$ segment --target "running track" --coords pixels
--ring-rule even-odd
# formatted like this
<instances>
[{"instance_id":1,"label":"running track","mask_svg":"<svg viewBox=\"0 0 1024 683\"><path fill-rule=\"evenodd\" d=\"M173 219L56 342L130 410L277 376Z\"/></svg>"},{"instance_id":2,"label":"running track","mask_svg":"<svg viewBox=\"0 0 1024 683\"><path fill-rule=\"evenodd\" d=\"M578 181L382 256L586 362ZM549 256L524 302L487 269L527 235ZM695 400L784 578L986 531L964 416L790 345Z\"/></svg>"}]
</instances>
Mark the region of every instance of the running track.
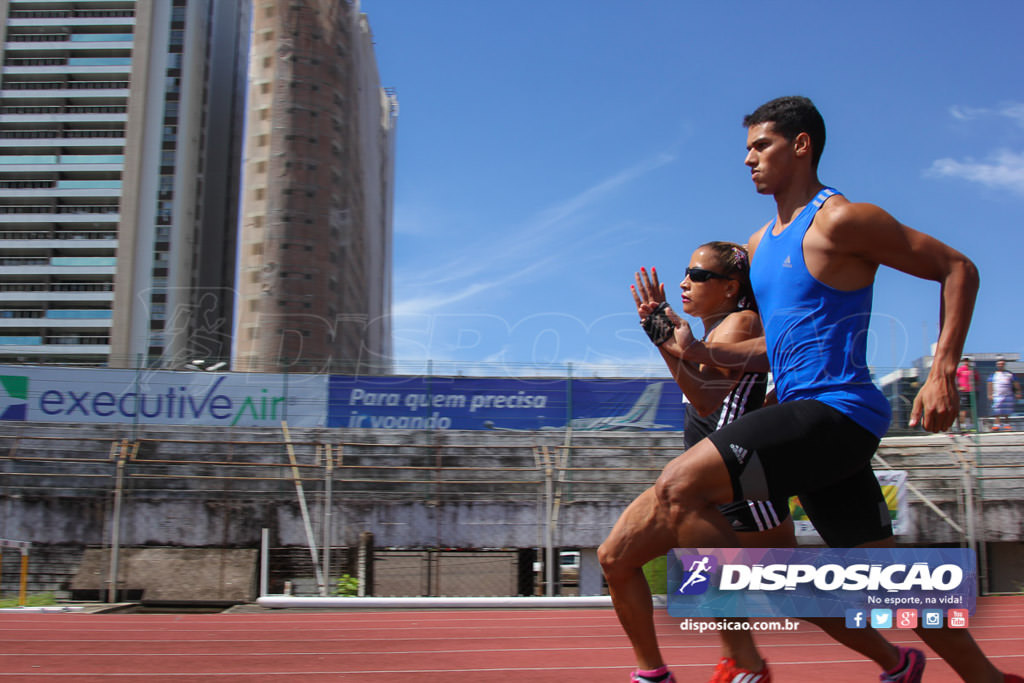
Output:
<instances>
[{"instance_id":1,"label":"running track","mask_svg":"<svg viewBox=\"0 0 1024 683\"><path fill-rule=\"evenodd\" d=\"M512 681L626 683L632 655L611 609L565 609L498 611L463 610L346 612L254 611L250 608L236 613L177 615L57 613L0 613L0 681L58 681L65 683L105 681L151 683L201 681L250 683L360 681L506 683ZM759 633L758 640L773 669L775 682L823 680L833 683L878 681L876 667L834 643L815 627L802 622L797 632ZM999 668L1024 673L1024 597L982 597L971 623L972 633ZM681 632L678 620L658 609L659 631L667 658L680 681L707 682L717 657L716 635ZM926 683L952 682L960 680L926 647L929 657L925 678ZM892 630L887 636L896 643L918 643L912 631Z\"/></svg>"}]
</instances>

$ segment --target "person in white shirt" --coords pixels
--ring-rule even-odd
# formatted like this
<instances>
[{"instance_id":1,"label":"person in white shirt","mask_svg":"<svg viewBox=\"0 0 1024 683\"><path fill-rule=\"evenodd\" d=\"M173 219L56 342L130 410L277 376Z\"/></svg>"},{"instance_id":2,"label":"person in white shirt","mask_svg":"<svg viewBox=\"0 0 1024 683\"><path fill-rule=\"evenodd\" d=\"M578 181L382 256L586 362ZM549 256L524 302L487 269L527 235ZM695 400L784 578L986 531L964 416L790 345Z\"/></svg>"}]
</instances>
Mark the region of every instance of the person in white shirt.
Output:
<instances>
[{"instance_id":1,"label":"person in white shirt","mask_svg":"<svg viewBox=\"0 0 1024 683\"><path fill-rule=\"evenodd\" d=\"M1005 360L999 359L996 364L996 370L988 380L988 396L991 407L991 413L993 417L992 431L1010 430L1011 426L1008 420L1004 422L1004 418L1008 418L1014 411L1016 400L1021 398L1021 385L1013 374L1005 369Z\"/></svg>"}]
</instances>

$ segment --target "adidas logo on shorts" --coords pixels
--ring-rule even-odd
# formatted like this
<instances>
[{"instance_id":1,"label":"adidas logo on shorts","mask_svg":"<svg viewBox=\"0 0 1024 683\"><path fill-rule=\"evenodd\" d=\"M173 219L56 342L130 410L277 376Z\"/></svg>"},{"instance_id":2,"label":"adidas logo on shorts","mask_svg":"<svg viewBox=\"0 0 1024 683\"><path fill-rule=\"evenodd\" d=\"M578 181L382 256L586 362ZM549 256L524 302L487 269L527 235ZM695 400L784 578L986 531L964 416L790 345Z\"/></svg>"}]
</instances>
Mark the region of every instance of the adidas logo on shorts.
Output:
<instances>
[{"instance_id":1,"label":"adidas logo on shorts","mask_svg":"<svg viewBox=\"0 0 1024 683\"><path fill-rule=\"evenodd\" d=\"M730 447L738 462L742 465L749 455L749 451L745 448L736 444L730 444Z\"/></svg>"}]
</instances>

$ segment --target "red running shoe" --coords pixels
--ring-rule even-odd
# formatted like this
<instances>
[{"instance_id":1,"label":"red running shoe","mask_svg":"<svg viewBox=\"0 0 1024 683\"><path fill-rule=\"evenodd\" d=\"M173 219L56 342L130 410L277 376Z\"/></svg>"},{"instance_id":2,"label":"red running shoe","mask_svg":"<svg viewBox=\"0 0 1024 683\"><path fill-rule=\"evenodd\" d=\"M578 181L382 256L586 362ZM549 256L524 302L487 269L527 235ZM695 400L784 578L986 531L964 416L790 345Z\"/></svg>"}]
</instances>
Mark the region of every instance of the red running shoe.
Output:
<instances>
[{"instance_id":1,"label":"red running shoe","mask_svg":"<svg viewBox=\"0 0 1024 683\"><path fill-rule=\"evenodd\" d=\"M719 662L714 671L713 677L709 683L772 683L771 673L766 662L763 668L759 672L754 672L737 667L735 661L730 658L722 658Z\"/></svg>"}]
</instances>

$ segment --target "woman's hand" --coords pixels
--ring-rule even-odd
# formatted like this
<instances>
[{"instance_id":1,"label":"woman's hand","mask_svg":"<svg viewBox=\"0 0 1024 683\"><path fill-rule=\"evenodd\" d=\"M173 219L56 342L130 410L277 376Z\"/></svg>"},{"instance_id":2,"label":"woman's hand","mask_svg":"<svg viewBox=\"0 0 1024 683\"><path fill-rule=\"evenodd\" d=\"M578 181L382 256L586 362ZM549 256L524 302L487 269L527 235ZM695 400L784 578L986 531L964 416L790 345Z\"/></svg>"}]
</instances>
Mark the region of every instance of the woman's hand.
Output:
<instances>
[{"instance_id":1,"label":"woman's hand","mask_svg":"<svg viewBox=\"0 0 1024 683\"><path fill-rule=\"evenodd\" d=\"M644 268L635 274L635 279L636 283L633 289L634 297L638 302L638 308L640 303L652 303L656 306L666 300L665 297L664 285L659 282L655 268L652 267L650 277Z\"/></svg>"},{"instance_id":2,"label":"woman's hand","mask_svg":"<svg viewBox=\"0 0 1024 683\"><path fill-rule=\"evenodd\" d=\"M633 297L641 320L645 320L650 313L666 300L664 284L659 282L656 270L653 266L649 276L645 268L634 274L636 284L631 286ZM664 310L674 326L680 325L683 321L670 307L666 307Z\"/></svg>"}]
</instances>

